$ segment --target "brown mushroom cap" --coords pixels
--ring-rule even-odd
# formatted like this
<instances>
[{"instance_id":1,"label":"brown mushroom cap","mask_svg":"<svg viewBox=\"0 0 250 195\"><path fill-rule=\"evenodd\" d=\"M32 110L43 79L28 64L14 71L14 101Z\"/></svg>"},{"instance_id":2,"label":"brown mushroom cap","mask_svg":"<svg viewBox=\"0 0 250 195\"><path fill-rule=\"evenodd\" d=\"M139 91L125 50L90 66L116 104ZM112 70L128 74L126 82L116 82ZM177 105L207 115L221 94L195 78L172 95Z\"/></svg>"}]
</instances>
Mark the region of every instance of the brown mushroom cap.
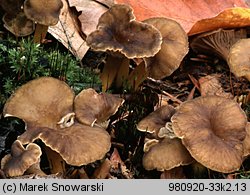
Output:
<instances>
[{"instance_id":1,"label":"brown mushroom cap","mask_svg":"<svg viewBox=\"0 0 250 195\"><path fill-rule=\"evenodd\" d=\"M73 108L74 93L70 87L64 82L54 78L50 77L40 77L40 78L30 81L19 88L15 91L13 95L9 98L4 106L3 113L4 117L10 116L14 116L19 118L23 120L28 124L32 124L38 126L53 128L57 128L57 123L66 115L72 112Z\"/></svg>"},{"instance_id":2,"label":"brown mushroom cap","mask_svg":"<svg viewBox=\"0 0 250 195\"><path fill-rule=\"evenodd\" d=\"M97 93L94 89L90 88L88 89L83 90L75 97L74 104L74 110L76 114L76 119L83 124L92 126L96 123L100 124L100 123L104 122L109 119L109 117L116 113L119 107L123 104L124 100L124 99L115 96L111 94L105 93Z\"/></svg>"},{"instance_id":3,"label":"brown mushroom cap","mask_svg":"<svg viewBox=\"0 0 250 195\"><path fill-rule=\"evenodd\" d=\"M229 51L232 45L238 41L239 39L246 38L247 35L246 30L242 29L238 30L229 30L219 29L214 31L203 33L197 36L191 41L190 46L194 52L198 53L202 53L207 54L214 55L226 61L228 57Z\"/></svg>"},{"instance_id":4,"label":"brown mushroom cap","mask_svg":"<svg viewBox=\"0 0 250 195\"><path fill-rule=\"evenodd\" d=\"M215 96L206 96L204 97L200 97L183 103L172 117L171 119L174 132L177 137L181 138L184 145L188 150L194 159L195 159L200 163L209 168L216 171L226 173L232 172L238 170L241 166L243 154L243 141L246 135L246 131L245 128L247 121L245 113L235 101L226 98Z\"/></svg>"},{"instance_id":5,"label":"brown mushroom cap","mask_svg":"<svg viewBox=\"0 0 250 195\"><path fill-rule=\"evenodd\" d=\"M230 68L230 70L235 76L240 77L244 77L248 79L249 82L250 80L250 39L242 39L238 41L231 47L228 58L228 64Z\"/></svg>"},{"instance_id":6,"label":"brown mushroom cap","mask_svg":"<svg viewBox=\"0 0 250 195\"><path fill-rule=\"evenodd\" d=\"M162 36L162 43L160 51L154 56L149 58L144 59L148 70L149 76L155 79L161 79L167 76L169 76L180 66L181 62L188 52L189 50L188 37L186 33L179 23L173 20L167 18L159 17L151 18L144 21L145 23L150 24L157 28L160 32Z\"/></svg>"},{"instance_id":7,"label":"brown mushroom cap","mask_svg":"<svg viewBox=\"0 0 250 195\"><path fill-rule=\"evenodd\" d=\"M0 3L0 5L7 14L11 14L13 15L21 11L21 8L24 2L24 0L1 0Z\"/></svg>"},{"instance_id":8,"label":"brown mushroom cap","mask_svg":"<svg viewBox=\"0 0 250 195\"><path fill-rule=\"evenodd\" d=\"M150 170L157 169L158 171L169 170L182 165L187 165L192 163L193 162L193 158L191 157L189 153L186 149L182 144L180 139L176 138L172 139L168 138L164 138L164 139L150 148L149 151L144 154L143 159L143 165L146 170Z\"/></svg>"},{"instance_id":9,"label":"brown mushroom cap","mask_svg":"<svg viewBox=\"0 0 250 195\"><path fill-rule=\"evenodd\" d=\"M99 18L99 21L97 26L97 30L89 34L86 40L88 45L93 49L99 51L112 51L114 52L119 51L123 54L128 58L138 58L154 56L160 49L161 43L162 41L160 32L156 28L151 25L141 22L135 21L135 17L131 8L127 5L119 4L115 4Z\"/></svg>"},{"instance_id":10,"label":"brown mushroom cap","mask_svg":"<svg viewBox=\"0 0 250 195\"><path fill-rule=\"evenodd\" d=\"M24 5L24 11L27 17L28 18L38 23L43 25L48 26L56 25L59 19L60 11L63 6L63 4L61 0L42 0L44 1L36 0L25 0Z\"/></svg>"},{"instance_id":11,"label":"brown mushroom cap","mask_svg":"<svg viewBox=\"0 0 250 195\"><path fill-rule=\"evenodd\" d=\"M243 143L244 151L244 157L246 157L250 155L250 122L248 122L246 126L246 136Z\"/></svg>"},{"instance_id":12,"label":"brown mushroom cap","mask_svg":"<svg viewBox=\"0 0 250 195\"><path fill-rule=\"evenodd\" d=\"M42 152L40 148L37 144L31 143L26 146L26 148L23 147L23 146L19 140L17 140L12 144L11 149L11 156L7 162L3 164L3 169L5 173L8 177L20 176L23 175L26 170L33 165L40 162L40 157L42 153Z\"/></svg>"},{"instance_id":13,"label":"brown mushroom cap","mask_svg":"<svg viewBox=\"0 0 250 195\"><path fill-rule=\"evenodd\" d=\"M9 31L16 36L27 36L33 33L35 29L35 25L33 21L28 19L23 12L20 12L14 15L6 13L3 17L4 27Z\"/></svg>"},{"instance_id":14,"label":"brown mushroom cap","mask_svg":"<svg viewBox=\"0 0 250 195\"><path fill-rule=\"evenodd\" d=\"M166 122L170 121L171 116L174 114L175 110L172 106L166 105L164 106L162 106L151 113L140 121L137 125L137 129L140 131L146 132L149 133L154 133L158 134L158 130L159 132L160 128L165 127Z\"/></svg>"},{"instance_id":15,"label":"brown mushroom cap","mask_svg":"<svg viewBox=\"0 0 250 195\"><path fill-rule=\"evenodd\" d=\"M24 144L30 143L38 139L42 140L45 144L47 146L61 155L61 156L67 163L71 165L78 166L85 165L98 160L102 159L109 150L111 145L110 137L108 133L104 129L97 127L92 127L75 123L74 125L61 129L53 129L44 127L28 126L26 131L18 137L18 140Z\"/></svg>"}]
</instances>

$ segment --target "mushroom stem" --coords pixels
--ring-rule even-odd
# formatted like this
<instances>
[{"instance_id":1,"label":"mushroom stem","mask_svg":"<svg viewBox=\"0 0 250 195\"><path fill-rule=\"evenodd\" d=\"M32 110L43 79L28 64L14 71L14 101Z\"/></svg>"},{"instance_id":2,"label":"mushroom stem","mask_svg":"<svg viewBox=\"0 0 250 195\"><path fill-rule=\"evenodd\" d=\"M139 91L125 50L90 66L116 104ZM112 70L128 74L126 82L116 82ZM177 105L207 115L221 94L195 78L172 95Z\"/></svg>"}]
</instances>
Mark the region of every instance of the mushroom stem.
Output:
<instances>
[{"instance_id":1,"label":"mushroom stem","mask_svg":"<svg viewBox=\"0 0 250 195\"><path fill-rule=\"evenodd\" d=\"M40 163L35 163L37 164L34 164L29 168L26 170L26 174L29 174L27 175L31 174L35 174L41 176L46 176L46 174L42 171L40 167Z\"/></svg>"},{"instance_id":2,"label":"mushroom stem","mask_svg":"<svg viewBox=\"0 0 250 195\"><path fill-rule=\"evenodd\" d=\"M46 36L48 30L48 26L40 24L37 23L36 26L34 36L34 43L42 43Z\"/></svg>"},{"instance_id":3,"label":"mushroom stem","mask_svg":"<svg viewBox=\"0 0 250 195\"><path fill-rule=\"evenodd\" d=\"M206 176L208 169L203 165L196 161L192 163L191 168L192 166L193 175L194 175L199 178L203 178L205 174Z\"/></svg>"},{"instance_id":4,"label":"mushroom stem","mask_svg":"<svg viewBox=\"0 0 250 195\"><path fill-rule=\"evenodd\" d=\"M47 156L48 162L49 160L50 170L51 174L62 173L66 172L65 171L65 162L59 154L48 147L45 147L45 152Z\"/></svg>"},{"instance_id":5,"label":"mushroom stem","mask_svg":"<svg viewBox=\"0 0 250 195\"><path fill-rule=\"evenodd\" d=\"M186 177L183 170L183 166L179 166L169 170L164 170L160 176L160 179L186 179Z\"/></svg>"}]
</instances>

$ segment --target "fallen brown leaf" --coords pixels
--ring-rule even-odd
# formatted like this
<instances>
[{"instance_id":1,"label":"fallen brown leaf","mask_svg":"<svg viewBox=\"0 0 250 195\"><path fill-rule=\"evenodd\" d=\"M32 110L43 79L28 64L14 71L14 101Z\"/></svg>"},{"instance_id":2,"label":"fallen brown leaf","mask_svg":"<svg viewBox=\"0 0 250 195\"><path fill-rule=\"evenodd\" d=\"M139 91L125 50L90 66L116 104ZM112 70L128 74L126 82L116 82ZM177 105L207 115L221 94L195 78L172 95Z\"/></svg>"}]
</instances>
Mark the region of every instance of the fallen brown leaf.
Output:
<instances>
[{"instance_id":1,"label":"fallen brown leaf","mask_svg":"<svg viewBox=\"0 0 250 195\"><path fill-rule=\"evenodd\" d=\"M70 8L71 7L75 7L78 12L80 13L79 17L78 17L81 24L81 29L83 33L87 36L88 35L93 31L95 30L99 19L102 14L108 10L108 5L112 4L112 1L103 0L99 1L89 0L68 0Z\"/></svg>"},{"instance_id":2,"label":"fallen brown leaf","mask_svg":"<svg viewBox=\"0 0 250 195\"><path fill-rule=\"evenodd\" d=\"M206 75L208 76L201 77L199 80L200 90L201 96L215 95L228 98L233 98L233 95L229 93L226 93L223 89L218 79L219 75Z\"/></svg>"},{"instance_id":3,"label":"fallen brown leaf","mask_svg":"<svg viewBox=\"0 0 250 195\"><path fill-rule=\"evenodd\" d=\"M78 24L77 24L71 11L66 0L62 0L63 4L63 8L61 9L61 13L59 17L59 22L54 26L50 26L48 30L49 33L51 34L60 42L67 48L69 49L71 53L79 59L82 59L88 50L89 48L86 44L85 40L83 39L78 30Z\"/></svg>"},{"instance_id":4,"label":"fallen brown leaf","mask_svg":"<svg viewBox=\"0 0 250 195\"><path fill-rule=\"evenodd\" d=\"M133 174L128 170L125 164L121 159L118 151L115 147L114 150L110 158L111 166L111 170L114 172L121 172L121 174L122 174L124 178L129 179L133 178Z\"/></svg>"}]
</instances>

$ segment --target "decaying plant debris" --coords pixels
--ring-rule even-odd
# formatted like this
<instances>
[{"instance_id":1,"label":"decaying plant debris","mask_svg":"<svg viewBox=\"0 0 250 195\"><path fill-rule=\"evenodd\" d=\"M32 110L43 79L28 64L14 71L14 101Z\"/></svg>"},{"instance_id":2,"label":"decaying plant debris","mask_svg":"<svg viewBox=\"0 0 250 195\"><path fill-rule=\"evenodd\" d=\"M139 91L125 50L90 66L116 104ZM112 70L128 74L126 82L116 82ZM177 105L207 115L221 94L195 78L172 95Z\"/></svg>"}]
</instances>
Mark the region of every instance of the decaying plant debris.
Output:
<instances>
[{"instance_id":1,"label":"decaying plant debris","mask_svg":"<svg viewBox=\"0 0 250 195\"><path fill-rule=\"evenodd\" d=\"M174 178L250 178L249 132L250 114L250 69L249 56L250 22L246 16L250 16L250 10L242 0L241 8L230 8L231 0L226 1L217 16L198 19L187 25L181 21L161 14L148 17L141 15L137 19L139 7L131 1L127 1L128 4L120 4L115 1L86 1L85 9L75 0L58 0L51 9L57 11L55 22L45 24L31 18L27 10L35 1L24 0L12 6L19 14L13 14L4 0L0 3L3 11L3 21L0 25L0 77L5 85L0 86L1 93L0 144L1 153L0 157L1 161L0 178L60 178L103 179ZM41 47L45 49L53 47L51 42L59 42L64 44L52 49L70 51L77 63L70 66L79 67L73 71L58 60L53 58L49 61L44 56L32 60L39 52L30 53ZM91 67L90 77L98 74L101 82L92 82L92 86L85 85L85 80L77 70L83 70ZM26 38L32 46L28 55L21 51L25 48L18 43ZM52 66L46 65L42 73L34 71L36 64L56 63ZM236 27L226 22L222 23L218 22L221 17L225 20L233 16ZM82 17L96 7L95 11L91 16L91 24ZM13 57L14 50L20 52L22 57ZM45 27L38 36L37 31L41 24ZM244 19L240 22L234 18L234 14ZM76 71L80 79L74 84ZM13 36L17 39L9 43ZM72 41L76 34L77 41ZM45 16L41 19L51 19ZM81 51L79 43L83 46ZM13 78L9 79L10 74Z\"/></svg>"}]
</instances>

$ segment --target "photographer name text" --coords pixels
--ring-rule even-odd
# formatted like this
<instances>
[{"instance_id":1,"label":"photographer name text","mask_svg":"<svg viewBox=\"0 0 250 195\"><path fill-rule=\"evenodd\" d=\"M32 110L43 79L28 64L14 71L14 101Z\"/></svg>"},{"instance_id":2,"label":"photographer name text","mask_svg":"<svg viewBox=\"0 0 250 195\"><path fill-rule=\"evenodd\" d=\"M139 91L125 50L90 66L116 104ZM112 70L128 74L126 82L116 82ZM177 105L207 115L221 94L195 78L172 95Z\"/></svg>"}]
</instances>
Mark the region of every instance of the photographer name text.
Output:
<instances>
[{"instance_id":1,"label":"photographer name text","mask_svg":"<svg viewBox=\"0 0 250 195\"><path fill-rule=\"evenodd\" d=\"M45 183L35 184L30 184L26 182L23 182L19 183L4 183L2 186L2 192L6 193L27 192L63 192L67 191L74 192L102 192L104 191L104 187L103 183L97 183L97 182L93 184L60 184L56 182L54 182L50 184Z\"/></svg>"}]
</instances>

